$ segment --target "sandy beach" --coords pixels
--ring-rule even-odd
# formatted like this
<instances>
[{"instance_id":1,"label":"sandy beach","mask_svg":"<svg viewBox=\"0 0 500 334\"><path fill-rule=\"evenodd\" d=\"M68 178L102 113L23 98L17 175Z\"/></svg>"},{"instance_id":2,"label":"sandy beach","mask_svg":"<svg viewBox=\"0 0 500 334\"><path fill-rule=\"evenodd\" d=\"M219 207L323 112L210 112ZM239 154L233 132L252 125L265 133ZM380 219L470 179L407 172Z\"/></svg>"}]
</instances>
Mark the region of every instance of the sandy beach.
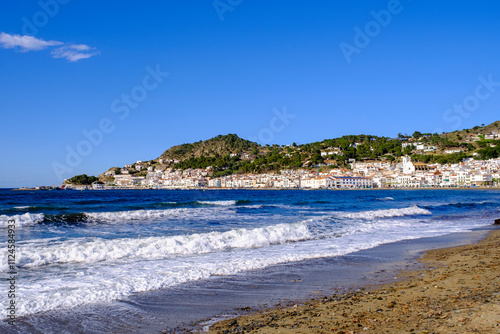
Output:
<instances>
[{"instance_id":1,"label":"sandy beach","mask_svg":"<svg viewBox=\"0 0 500 334\"><path fill-rule=\"evenodd\" d=\"M374 287L366 287L354 292L326 296L287 308L271 309L255 314L222 321L211 326L209 333L409 333L500 333L500 297L499 292L500 274L500 230L494 230L484 239L476 244L429 251L421 258L423 269L402 271L392 283Z\"/></svg>"}]
</instances>

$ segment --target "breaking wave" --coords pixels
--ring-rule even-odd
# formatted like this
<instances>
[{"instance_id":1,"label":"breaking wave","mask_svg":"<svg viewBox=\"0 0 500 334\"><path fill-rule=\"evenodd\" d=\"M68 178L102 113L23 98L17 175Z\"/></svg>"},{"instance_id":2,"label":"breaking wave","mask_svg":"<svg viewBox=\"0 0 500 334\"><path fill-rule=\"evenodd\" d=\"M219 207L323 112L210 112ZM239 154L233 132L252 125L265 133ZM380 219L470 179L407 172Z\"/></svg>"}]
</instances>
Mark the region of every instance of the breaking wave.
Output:
<instances>
[{"instance_id":1,"label":"breaking wave","mask_svg":"<svg viewBox=\"0 0 500 334\"><path fill-rule=\"evenodd\" d=\"M198 201L198 203L203 204L210 205L227 206L231 206L236 205L237 201L235 200L222 200L218 201Z\"/></svg>"},{"instance_id":2,"label":"breaking wave","mask_svg":"<svg viewBox=\"0 0 500 334\"><path fill-rule=\"evenodd\" d=\"M398 217L416 215L430 215L432 214L429 210L421 208L415 205L406 208L396 209L375 210L371 211L353 212L340 213L336 215L341 218L362 219L387 218L394 217Z\"/></svg>"},{"instance_id":3,"label":"breaking wave","mask_svg":"<svg viewBox=\"0 0 500 334\"><path fill-rule=\"evenodd\" d=\"M18 266L23 267L35 267L57 263L92 263L104 261L112 261L121 259L134 260L142 260L163 259L178 256L201 254L214 252L227 251L234 249L246 249L257 248L306 240L310 240L312 236L305 221L291 224L280 224L251 229L236 229L224 232L215 232L163 237L127 238L110 240L104 239L66 241L57 244L47 245L24 246L19 253Z\"/></svg>"},{"instance_id":4,"label":"breaking wave","mask_svg":"<svg viewBox=\"0 0 500 334\"><path fill-rule=\"evenodd\" d=\"M479 202L464 202L450 203L436 204L432 205L424 206L425 208L432 209L445 210L449 208L475 208L491 206L499 204L491 201L481 201Z\"/></svg>"},{"instance_id":5,"label":"breaking wave","mask_svg":"<svg viewBox=\"0 0 500 334\"><path fill-rule=\"evenodd\" d=\"M38 224L44 220L44 214L40 213L37 214L25 213L26 214L9 216L5 215L0 215L0 228L7 228L9 219L10 220L15 220L16 227L20 227Z\"/></svg>"}]
</instances>

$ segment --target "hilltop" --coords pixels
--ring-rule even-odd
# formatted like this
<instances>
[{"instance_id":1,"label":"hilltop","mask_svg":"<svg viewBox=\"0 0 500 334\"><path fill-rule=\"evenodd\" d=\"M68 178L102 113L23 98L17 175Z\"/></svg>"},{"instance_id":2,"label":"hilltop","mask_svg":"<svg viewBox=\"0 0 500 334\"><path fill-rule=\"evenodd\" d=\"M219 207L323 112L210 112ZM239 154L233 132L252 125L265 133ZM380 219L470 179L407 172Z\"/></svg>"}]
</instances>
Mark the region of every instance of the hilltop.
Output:
<instances>
[{"instance_id":1,"label":"hilltop","mask_svg":"<svg viewBox=\"0 0 500 334\"><path fill-rule=\"evenodd\" d=\"M164 152L158 159L162 159L185 160L189 158L210 157L224 156L230 154L239 154L250 153L255 150L260 150L262 146L254 142L240 138L235 134L230 134L226 135L221 135L204 141L200 141L193 143L174 146Z\"/></svg>"},{"instance_id":2,"label":"hilltop","mask_svg":"<svg viewBox=\"0 0 500 334\"><path fill-rule=\"evenodd\" d=\"M500 121L497 121L485 126L483 123L481 126L476 126L470 129L458 130L451 132L442 134L441 137L451 139L461 140L465 140L469 137L473 137L479 135L485 136L492 133L499 132L500 130Z\"/></svg>"}]
</instances>

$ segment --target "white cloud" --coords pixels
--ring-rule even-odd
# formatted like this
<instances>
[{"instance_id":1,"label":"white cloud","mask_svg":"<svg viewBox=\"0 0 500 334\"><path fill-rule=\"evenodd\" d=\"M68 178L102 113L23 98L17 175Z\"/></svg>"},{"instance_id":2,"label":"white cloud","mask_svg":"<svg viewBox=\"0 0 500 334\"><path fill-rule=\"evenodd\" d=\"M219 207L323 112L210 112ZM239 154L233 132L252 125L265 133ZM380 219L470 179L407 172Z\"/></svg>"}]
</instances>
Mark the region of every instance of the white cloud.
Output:
<instances>
[{"instance_id":1,"label":"white cloud","mask_svg":"<svg viewBox=\"0 0 500 334\"><path fill-rule=\"evenodd\" d=\"M24 35L12 35L2 32L0 35L0 46L6 49L11 49L16 47L20 47L22 52L33 51L37 51L42 50L50 46L55 46L65 44L58 41L47 41L30 36Z\"/></svg>"},{"instance_id":2,"label":"white cloud","mask_svg":"<svg viewBox=\"0 0 500 334\"><path fill-rule=\"evenodd\" d=\"M71 62L77 61L81 59L85 59L100 54L96 49L83 44L70 44L54 49L52 52L52 56L55 58L64 58Z\"/></svg>"},{"instance_id":3,"label":"white cloud","mask_svg":"<svg viewBox=\"0 0 500 334\"><path fill-rule=\"evenodd\" d=\"M11 35L0 31L0 47L6 49L20 48L20 52L37 51L43 50L49 47L59 46L51 51L52 58L64 58L71 62L75 62L79 60L89 58L100 53L96 48L83 44L77 44L65 43L58 41L47 41L30 36L24 35Z\"/></svg>"}]
</instances>

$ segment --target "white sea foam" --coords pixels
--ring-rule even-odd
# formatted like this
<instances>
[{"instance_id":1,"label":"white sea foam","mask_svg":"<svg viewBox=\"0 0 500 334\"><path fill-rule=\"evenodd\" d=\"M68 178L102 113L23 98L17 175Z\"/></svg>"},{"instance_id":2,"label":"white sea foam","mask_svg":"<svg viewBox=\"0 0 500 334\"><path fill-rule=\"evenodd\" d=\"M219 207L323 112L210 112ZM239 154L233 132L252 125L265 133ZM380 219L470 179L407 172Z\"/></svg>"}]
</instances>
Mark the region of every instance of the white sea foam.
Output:
<instances>
[{"instance_id":1,"label":"white sea foam","mask_svg":"<svg viewBox=\"0 0 500 334\"><path fill-rule=\"evenodd\" d=\"M115 223L135 221L151 221L163 219L181 219L194 218L205 219L208 217L221 217L223 214L225 219L234 216L234 212L229 211L224 205L230 205L226 204L216 205L212 207L198 208L175 208L159 210L142 210L120 211L98 212L85 212L84 214L89 222L100 222ZM45 216L43 213L25 213L25 214L9 216L5 215L0 215L0 228L6 227L8 219L15 219L18 227L33 225L43 221ZM235 201L226 201L230 203Z\"/></svg>"},{"instance_id":2,"label":"white sea foam","mask_svg":"<svg viewBox=\"0 0 500 334\"><path fill-rule=\"evenodd\" d=\"M435 207L457 206L469 206L487 204L493 204L496 202L492 201L472 201L468 202L452 202L438 203L428 202L424 204L427 205Z\"/></svg>"},{"instance_id":3,"label":"white sea foam","mask_svg":"<svg viewBox=\"0 0 500 334\"><path fill-rule=\"evenodd\" d=\"M37 214L25 213L26 214L9 216L4 215L0 215L0 228L6 228L9 220L15 220L16 227L20 227L32 225L36 224L44 220L44 214L40 213Z\"/></svg>"},{"instance_id":4,"label":"white sea foam","mask_svg":"<svg viewBox=\"0 0 500 334\"><path fill-rule=\"evenodd\" d=\"M308 228L306 223L299 223L273 225L252 229L237 229L224 232L216 232L165 237L128 238L108 240L104 239L66 241L61 243L45 246L26 246L21 248L18 257L18 265L22 267L36 267L56 263L91 263L121 259L134 260L146 260L172 258L174 256L200 254L242 248L256 248L285 243L311 239L312 235Z\"/></svg>"},{"instance_id":5,"label":"white sea foam","mask_svg":"<svg viewBox=\"0 0 500 334\"><path fill-rule=\"evenodd\" d=\"M385 197L383 198L378 198L375 200L384 201L392 201L395 199L391 197Z\"/></svg>"},{"instance_id":6,"label":"white sea foam","mask_svg":"<svg viewBox=\"0 0 500 334\"><path fill-rule=\"evenodd\" d=\"M264 207L264 204L253 204L249 205L243 205L237 207L239 208L249 208L256 209Z\"/></svg>"},{"instance_id":7,"label":"white sea foam","mask_svg":"<svg viewBox=\"0 0 500 334\"><path fill-rule=\"evenodd\" d=\"M235 200L222 200L218 201L197 201L198 203L203 204L211 205L226 206L231 206L236 205L237 201Z\"/></svg>"},{"instance_id":8,"label":"white sea foam","mask_svg":"<svg viewBox=\"0 0 500 334\"><path fill-rule=\"evenodd\" d=\"M293 206L282 204L251 204L249 205L242 205L237 207L240 208L249 208L256 209L260 208L269 207L285 209L290 209L294 208ZM303 209L307 209L309 207L300 207Z\"/></svg>"},{"instance_id":9,"label":"white sea foam","mask_svg":"<svg viewBox=\"0 0 500 334\"><path fill-rule=\"evenodd\" d=\"M430 215L432 214L429 210L421 208L415 205L406 208L396 209L376 210L370 211L352 212L338 213L337 216L342 218L361 219L388 218L393 217L397 217L417 215Z\"/></svg>"},{"instance_id":10,"label":"white sea foam","mask_svg":"<svg viewBox=\"0 0 500 334\"><path fill-rule=\"evenodd\" d=\"M136 210L128 211L106 212L85 212L85 215L91 219L100 221L113 222L140 221L149 221L161 219L166 219L185 218L198 215L205 213L209 213L209 208L204 209L202 208L171 208L173 209L157 210Z\"/></svg>"}]
</instances>

